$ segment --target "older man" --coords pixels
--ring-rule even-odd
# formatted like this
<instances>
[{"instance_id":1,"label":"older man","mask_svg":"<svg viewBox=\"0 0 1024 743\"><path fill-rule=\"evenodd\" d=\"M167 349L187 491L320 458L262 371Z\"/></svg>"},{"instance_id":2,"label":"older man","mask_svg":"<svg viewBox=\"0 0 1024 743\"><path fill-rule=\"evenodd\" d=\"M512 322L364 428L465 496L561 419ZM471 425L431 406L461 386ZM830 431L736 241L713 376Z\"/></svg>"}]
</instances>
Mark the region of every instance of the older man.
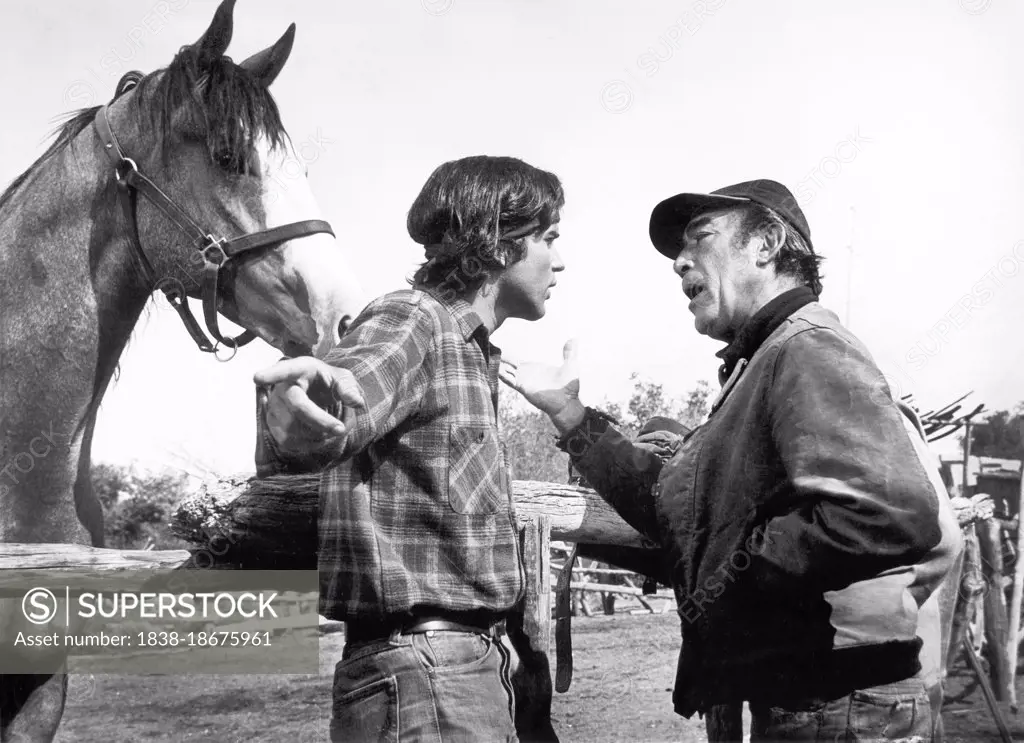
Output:
<instances>
[{"instance_id":1,"label":"older man","mask_svg":"<svg viewBox=\"0 0 1024 743\"><path fill-rule=\"evenodd\" d=\"M923 640L936 637L919 638L919 611L949 570L961 541L936 473L927 471L924 444L896 402L867 350L818 299L822 283L807 221L789 190L774 181L757 180L702 194L683 193L661 202L652 213L650 233L654 246L674 264L698 332L728 344L720 353L722 389L706 423L687 436L669 462L636 447L578 399L579 385L570 344L562 368L509 362L501 377L549 416L562 436L559 442L594 487L632 526L660 541L669 552L684 636L673 698L676 711L687 717L718 705L749 701L753 716L751 740L833 740L933 737L932 715L919 657Z\"/></svg>"}]
</instances>

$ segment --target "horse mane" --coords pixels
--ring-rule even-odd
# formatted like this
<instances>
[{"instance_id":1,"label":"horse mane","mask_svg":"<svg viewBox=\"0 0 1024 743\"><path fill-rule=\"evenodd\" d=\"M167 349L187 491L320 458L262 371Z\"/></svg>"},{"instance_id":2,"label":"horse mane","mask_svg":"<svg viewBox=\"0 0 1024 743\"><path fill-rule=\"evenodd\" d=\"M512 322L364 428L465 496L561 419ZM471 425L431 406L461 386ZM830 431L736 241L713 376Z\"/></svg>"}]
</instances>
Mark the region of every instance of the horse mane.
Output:
<instances>
[{"instance_id":1,"label":"horse mane","mask_svg":"<svg viewBox=\"0 0 1024 743\"><path fill-rule=\"evenodd\" d=\"M13 195L35 170L50 158L67 147L94 119L100 107L96 106L69 112L57 118L58 124L49 136L55 138L45 152L41 155L23 172L13 180L0 196L0 210L4 207Z\"/></svg>"},{"instance_id":2,"label":"horse mane","mask_svg":"<svg viewBox=\"0 0 1024 743\"><path fill-rule=\"evenodd\" d=\"M162 143L161 157L165 160L174 145L183 140L204 140L210 160L231 173L247 173L252 171L254 146L259 136L266 136L272 148L280 148L287 138L277 106L267 88L248 71L225 56L212 60L202 60L195 47L187 46L181 49L169 65L139 78L137 73L127 73L118 85L115 98L132 88L124 83L133 75L131 82L137 81L138 94L131 101L137 116L144 101L148 110L149 125ZM94 119L101 106L93 106L72 111L57 117L57 126L49 135L55 139L46 150L0 194L0 210L4 207L21 185L45 162L65 149Z\"/></svg>"}]
</instances>

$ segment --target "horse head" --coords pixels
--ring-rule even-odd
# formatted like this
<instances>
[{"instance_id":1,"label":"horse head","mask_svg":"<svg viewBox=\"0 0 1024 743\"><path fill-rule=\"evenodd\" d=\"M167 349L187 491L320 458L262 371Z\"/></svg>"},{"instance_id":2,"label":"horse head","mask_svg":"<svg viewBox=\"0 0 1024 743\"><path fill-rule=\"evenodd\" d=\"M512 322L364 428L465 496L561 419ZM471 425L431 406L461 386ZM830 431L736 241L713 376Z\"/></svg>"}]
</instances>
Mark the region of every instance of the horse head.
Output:
<instances>
[{"instance_id":1,"label":"horse head","mask_svg":"<svg viewBox=\"0 0 1024 743\"><path fill-rule=\"evenodd\" d=\"M288 60L294 40L294 23L275 44L238 63L225 55L232 35L233 0L222 0L208 29L196 43L183 47L167 67L149 75L123 80L113 101L97 116L97 131L117 165L118 183L132 199L128 219L134 222L140 259L153 289L162 288L179 311L185 295L206 301L207 326L217 341L225 342L216 327L216 311L251 331L243 340L257 336L289 355L326 353L362 307L362 292L321 213L308 185L306 169L282 124L269 88ZM127 193L142 180L152 187L136 189L147 199Z\"/></svg>"}]
</instances>

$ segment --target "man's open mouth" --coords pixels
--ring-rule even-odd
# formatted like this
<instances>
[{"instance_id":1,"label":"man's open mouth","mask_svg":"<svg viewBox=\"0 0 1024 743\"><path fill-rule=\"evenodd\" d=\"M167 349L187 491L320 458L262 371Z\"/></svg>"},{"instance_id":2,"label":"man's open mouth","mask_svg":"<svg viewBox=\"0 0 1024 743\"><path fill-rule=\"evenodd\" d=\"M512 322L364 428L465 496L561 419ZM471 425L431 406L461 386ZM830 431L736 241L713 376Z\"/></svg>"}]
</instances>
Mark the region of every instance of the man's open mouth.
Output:
<instances>
[{"instance_id":1,"label":"man's open mouth","mask_svg":"<svg viewBox=\"0 0 1024 743\"><path fill-rule=\"evenodd\" d=\"M706 286L702 283L695 282L684 287L684 292L688 299L693 300L703 292L706 290Z\"/></svg>"}]
</instances>

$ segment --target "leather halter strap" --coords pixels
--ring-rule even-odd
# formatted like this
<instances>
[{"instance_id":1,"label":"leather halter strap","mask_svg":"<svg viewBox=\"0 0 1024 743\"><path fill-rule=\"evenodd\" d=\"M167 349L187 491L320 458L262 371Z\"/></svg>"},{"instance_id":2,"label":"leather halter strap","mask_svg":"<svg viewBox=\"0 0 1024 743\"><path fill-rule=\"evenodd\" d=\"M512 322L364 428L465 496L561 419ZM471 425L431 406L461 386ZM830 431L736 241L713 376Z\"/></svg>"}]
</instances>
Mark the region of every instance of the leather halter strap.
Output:
<instances>
[{"instance_id":1,"label":"leather halter strap","mask_svg":"<svg viewBox=\"0 0 1024 743\"><path fill-rule=\"evenodd\" d=\"M129 230L131 244L137 254L147 284L162 291L183 322L187 331L202 352L216 352L219 345L235 349L250 342L258 336L249 330L233 338L225 338L219 330L217 310L219 272L228 261L244 252L271 246L290 240L318 233L334 234L329 224L322 220L304 220L229 239L215 236L201 227L151 180L140 172L136 163L124 153L112 131L105 106L98 110L94 120L94 127L109 159L113 162L120 201ZM185 234L198 252L193 256L203 261L201 292L206 329L215 342L208 339L196 320L187 302L187 295L181 282L171 276L157 280L154 269L141 244L135 214L138 193L146 198Z\"/></svg>"}]
</instances>

